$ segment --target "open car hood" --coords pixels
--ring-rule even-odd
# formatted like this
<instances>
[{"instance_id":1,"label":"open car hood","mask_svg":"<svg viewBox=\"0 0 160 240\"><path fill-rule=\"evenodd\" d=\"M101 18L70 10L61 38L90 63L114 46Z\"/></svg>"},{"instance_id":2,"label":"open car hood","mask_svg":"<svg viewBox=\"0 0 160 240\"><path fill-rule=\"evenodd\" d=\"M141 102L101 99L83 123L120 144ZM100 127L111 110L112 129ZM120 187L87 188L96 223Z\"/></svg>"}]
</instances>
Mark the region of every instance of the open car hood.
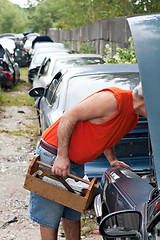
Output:
<instances>
[{"instance_id":1,"label":"open car hood","mask_svg":"<svg viewBox=\"0 0 160 240\"><path fill-rule=\"evenodd\" d=\"M128 22L130 27L133 39L136 52L137 59L139 67L140 73L144 94L146 108L149 128L150 132L154 161L155 169L157 180L158 188L160 188L160 128L160 14L155 14L151 15L147 15L135 17L128 18Z\"/></svg>"}]
</instances>

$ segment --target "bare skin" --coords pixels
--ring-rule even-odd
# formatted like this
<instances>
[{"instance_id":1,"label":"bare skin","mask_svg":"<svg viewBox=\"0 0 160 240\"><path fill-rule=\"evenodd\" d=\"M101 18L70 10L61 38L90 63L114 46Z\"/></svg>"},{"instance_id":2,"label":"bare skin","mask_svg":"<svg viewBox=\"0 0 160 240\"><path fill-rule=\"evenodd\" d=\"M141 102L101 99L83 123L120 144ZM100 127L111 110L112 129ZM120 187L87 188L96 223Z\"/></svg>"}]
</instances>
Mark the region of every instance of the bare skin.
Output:
<instances>
[{"instance_id":1,"label":"bare skin","mask_svg":"<svg viewBox=\"0 0 160 240\"><path fill-rule=\"evenodd\" d=\"M41 240L57 240L58 229L50 228L40 225Z\"/></svg>"},{"instance_id":2,"label":"bare skin","mask_svg":"<svg viewBox=\"0 0 160 240\"><path fill-rule=\"evenodd\" d=\"M65 219L62 218L63 230L64 228L65 235L65 239L68 240L80 240L80 221L72 221ZM58 229L50 228L40 225L41 240L57 240L58 233Z\"/></svg>"},{"instance_id":3,"label":"bare skin","mask_svg":"<svg viewBox=\"0 0 160 240\"><path fill-rule=\"evenodd\" d=\"M57 137L58 141L58 153L51 171L54 173L62 176L66 176L69 171L70 167L70 160L68 156L70 139L76 125L78 121L83 121L88 120L95 124L99 124L103 123L112 118L118 113L118 104L117 100L113 94L113 93L109 91L97 93L96 94L65 112L63 116L59 125ZM75 222L63 219L62 221L65 233L66 240L80 240L80 222ZM109 148L111 149L106 149L104 153L110 163L111 167L123 167L131 170L130 166L126 165L124 162L118 161L115 155L113 148ZM146 117L146 113L145 109L144 100L140 99L133 95L133 107L136 114ZM42 240L57 240L57 235L58 229L51 229L41 226L41 232Z\"/></svg>"},{"instance_id":4,"label":"bare skin","mask_svg":"<svg viewBox=\"0 0 160 240\"><path fill-rule=\"evenodd\" d=\"M95 124L99 124L103 123L112 118L118 113L118 103L113 93L109 91L104 91L106 92L101 92L96 94L65 112L59 125L57 138L58 140L58 152L57 157L52 168L52 172L62 176L66 176L70 168L70 160L68 156L70 139L76 125L78 121L83 121L88 120ZM129 166L122 162L117 160L114 152L113 148L109 149L106 149L104 153L110 163L111 167L124 167L131 170ZM134 94L133 97L133 107L136 114L146 117L146 112L145 108L144 99L137 98Z\"/></svg>"},{"instance_id":5,"label":"bare skin","mask_svg":"<svg viewBox=\"0 0 160 240\"><path fill-rule=\"evenodd\" d=\"M70 166L70 160L68 156L69 146L71 136L78 121L83 121L88 120L93 123L96 124L100 124L110 119L118 113L118 104L117 100L113 94L112 92L108 91L106 92L101 92L96 94L65 112L63 116L59 125L57 138L58 140L58 151L56 159L52 168L52 172L55 174L61 175L62 176L66 176L69 170Z\"/></svg>"}]
</instances>

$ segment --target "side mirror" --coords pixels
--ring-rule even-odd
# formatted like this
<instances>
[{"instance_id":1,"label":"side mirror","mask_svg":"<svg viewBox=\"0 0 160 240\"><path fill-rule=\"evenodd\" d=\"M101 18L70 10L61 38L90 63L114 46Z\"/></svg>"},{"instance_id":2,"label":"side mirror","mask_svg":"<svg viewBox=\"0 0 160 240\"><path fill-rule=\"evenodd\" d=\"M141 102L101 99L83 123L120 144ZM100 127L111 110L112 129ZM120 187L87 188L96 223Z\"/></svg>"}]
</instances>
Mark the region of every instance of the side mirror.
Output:
<instances>
[{"instance_id":1,"label":"side mirror","mask_svg":"<svg viewBox=\"0 0 160 240\"><path fill-rule=\"evenodd\" d=\"M41 97L45 95L46 89L42 87L35 87L37 88L33 88L29 91L29 95L32 97Z\"/></svg>"},{"instance_id":2,"label":"side mirror","mask_svg":"<svg viewBox=\"0 0 160 240\"><path fill-rule=\"evenodd\" d=\"M37 66L37 67L30 70L30 73L33 74L37 74L39 70L40 66Z\"/></svg>"},{"instance_id":3,"label":"side mirror","mask_svg":"<svg viewBox=\"0 0 160 240\"><path fill-rule=\"evenodd\" d=\"M125 238L131 238L140 239L140 233L142 218L141 213L137 211L131 210L123 210L125 211L120 211L109 214L104 217L101 221L99 227L100 234L104 237L111 238L116 238L120 237Z\"/></svg>"}]
</instances>

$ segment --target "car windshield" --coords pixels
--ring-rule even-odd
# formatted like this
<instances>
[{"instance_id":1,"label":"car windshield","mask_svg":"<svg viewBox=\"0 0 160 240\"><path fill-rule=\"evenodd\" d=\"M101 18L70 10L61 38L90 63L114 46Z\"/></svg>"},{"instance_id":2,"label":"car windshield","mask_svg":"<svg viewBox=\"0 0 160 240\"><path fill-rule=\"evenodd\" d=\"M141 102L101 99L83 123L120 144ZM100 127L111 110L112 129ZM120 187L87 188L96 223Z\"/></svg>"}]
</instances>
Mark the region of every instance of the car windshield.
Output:
<instances>
[{"instance_id":1,"label":"car windshield","mask_svg":"<svg viewBox=\"0 0 160 240\"><path fill-rule=\"evenodd\" d=\"M61 70L61 68L62 70L64 66L66 68L68 67L72 67L85 65L92 64L99 64L104 63L102 59L100 58L94 57L96 58L90 57L77 57L79 58L58 59L56 60L55 65L52 72L52 75L57 72Z\"/></svg>"},{"instance_id":2,"label":"car windshield","mask_svg":"<svg viewBox=\"0 0 160 240\"><path fill-rule=\"evenodd\" d=\"M117 87L128 90L133 90L135 86L137 86L140 80L139 75L139 73L116 73L112 74L108 73L106 74L86 75L87 76L81 75L83 76L74 77L69 80L67 93L66 102L66 110L70 108L74 105L82 100L91 94L101 89L111 87Z\"/></svg>"}]
</instances>

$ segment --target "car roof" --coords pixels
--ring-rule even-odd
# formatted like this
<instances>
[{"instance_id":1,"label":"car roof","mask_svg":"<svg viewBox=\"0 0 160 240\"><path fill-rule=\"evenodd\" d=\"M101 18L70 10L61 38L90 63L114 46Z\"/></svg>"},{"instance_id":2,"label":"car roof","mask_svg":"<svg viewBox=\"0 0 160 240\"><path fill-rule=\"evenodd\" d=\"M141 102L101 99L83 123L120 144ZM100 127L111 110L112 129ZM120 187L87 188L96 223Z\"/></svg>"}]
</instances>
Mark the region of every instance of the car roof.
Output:
<instances>
[{"instance_id":1,"label":"car roof","mask_svg":"<svg viewBox=\"0 0 160 240\"><path fill-rule=\"evenodd\" d=\"M36 50L35 55L39 53L52 52L65 52L69 51L69 49L57 48L49 48L45 47L47 48L40 48Z\"/></svg>"},{"instance_id":2,"label":"car roof","mask_svg":"<svg viewBox=\"0 0 160 240\"><path fill-rule=\"evenodd\" d=\"M65 45L63 43L51 42L39 42L35 43L35 48L40 48L46 46L46 47L49 46L55 48L63 48L61 49L65 48Z\"/></svg>"},{"instance_id":3,"label":"car roof","mask_svg":"<svg viewBox=\"0 0 160 240\"><path fill-rule=\"evenodd\" d=\"M68 68L64 71L64 70L58 72L54 77L50 85L54 84L55 79L60 79L61 85L60 97L59 104L63 110L65 110L71 107L75 104L79 102L95 92L105 88L112 87L117 87L128 90L132 90L136 87L139 82L139 70L137 64L97 64L93 65L88 65L80 67ZM67 97L67 99L64 98Z\"/></svg>"},{"instance_id":4,"label":"car roof","mask_svg":"<svg viewBox=\"0 0 160 240\"><path fill-rule=\"evenodd\" d=\"M95 74L112 73L121 73L125 72L132 73L139 73L139 69L138 64L98 64L96 65L88 65L80 67L68 68L65 71L65 74L72 77L82 75L91 74ZM62 70L62 74L63 72L64 70Z\"/></svg>"},{"instance_id":5,"label":"car roof","mask_svg":"<svg viewBox=\"0 0 160 240\"><path fill-rule=\"evenodd\" d=\"M84 57L88 58L86 57L93 58L91 57L96 58L102 58L102 55L96 54L68 54L70 55L66 55L65 58L86 58ZM64 56L60 56L54 57L56 56L50 56L49 59L50 57L51 61L56 59L60 59L65 57Z\"/></svg>"}]
</instances>

